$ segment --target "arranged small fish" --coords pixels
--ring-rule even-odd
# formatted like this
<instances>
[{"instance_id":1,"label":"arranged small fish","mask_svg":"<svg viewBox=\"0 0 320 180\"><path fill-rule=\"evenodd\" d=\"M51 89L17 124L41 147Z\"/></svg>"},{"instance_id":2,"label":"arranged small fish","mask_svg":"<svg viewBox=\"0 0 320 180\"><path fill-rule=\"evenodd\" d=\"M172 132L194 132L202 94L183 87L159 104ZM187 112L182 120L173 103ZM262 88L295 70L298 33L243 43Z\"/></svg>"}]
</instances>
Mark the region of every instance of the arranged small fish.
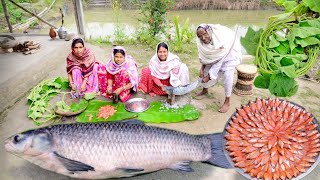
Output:
<instances>
[{"instance_id":1,"label":"arranged small fish","mask_svg":"<svg viewBox=\"0 0 320 180\"><path fill-rule=\"evenodd\" d=\"M45 169L76 178L93 179L110 178L129 177L139 174L152 172L167 168L184 172L193 171L189 165L193 161L201 161L225 168L232 168L223 153L223 138L222 134L201 135L192 135L177 131L144 125L139 121L126 122L77 124L66 124L54 125L37 129L26 131L8 138L5 142L5 148L9 152L25 159Z\"/></svg>"},{"instance_id":2,"label":"arranged small fish","mask_svg":"<svg viewBox=\"0 0 320 180\"><path fill-rule=\"evenodd\" d=\"M199 87L200 85L201 87L202 78L200 78L196 81L195 81L190 84L183 86L174 87L170 86L166 86L164 87L168 94L177 95L182 95L186 94Z\"/></svg>"},{"instance_id":3,"label":"arranged small fish","mask_svg":"<svg viewBox=\"0 0 320 180\"><path fill-rule=\"evenodd\" d=\"M315 162L317 161L320 151L320 142L319 144L320 131L317 120L311 114L301 107L285 100L273 99L261 99L257 98L255 102L251 102L247 105L243 105L242 108L238 108L236 113L232 116L226 127L227 132L225 136L227 140L226 147L236 168L240 168L254 179L291 179L293 178L300 179L300 175L310 170L311 166L316 166Z\"/></svg>"}]
</instances>

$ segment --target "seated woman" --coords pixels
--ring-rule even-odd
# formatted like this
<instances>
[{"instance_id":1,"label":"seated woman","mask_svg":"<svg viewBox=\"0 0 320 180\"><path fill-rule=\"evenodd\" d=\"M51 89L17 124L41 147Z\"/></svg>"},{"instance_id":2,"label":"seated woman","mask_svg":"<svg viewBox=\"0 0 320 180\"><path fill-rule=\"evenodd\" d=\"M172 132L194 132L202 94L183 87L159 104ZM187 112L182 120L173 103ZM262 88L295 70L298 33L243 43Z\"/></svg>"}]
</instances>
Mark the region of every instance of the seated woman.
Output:
<instances>
[{"instance_id":1,"label":"seated woman","mask_svg":"<svg viewBox=\"0 0 320 180\"><path fill-rule=\"evenodd\" d=\"M71 50L73 51L68 55L67 59L67 68L66 66L70 87L72 88L71 93L72 98L75 98L81 96L85 93L90 93L94 92L94 93L98 92L98 77L97 72L99 64L96 60L94 55L89 48L84 47L84 42L81 38L77 38L72 41Z\"/></svg>"},{"instance_id":2,"label":"seated woman","mask_svg":"<svg viewBox=\"0 0 320 180\"><path fill-rule=\"evenodd\" d=\"M112 55L110 59L105 66L99 66L99 81L100 91L103 96L110 98L114 98L115 102L119 99L123 102L125 102L131 98L133 92L136 92L137 88L138 80L139 76L137 67L136 63L132 57L132 56L126 54L125 48L117 46L112 49Z\"/></svg>"},{"instance_id":3,"label":"seated woman","mask_svg":"<svg viewBox=\"0 0 320 180\"><path fill-rule=\"evenodd\" d=\"M189 83L189 72L188 68L185 64L180 61L179 57L169 52L168 46L165 42L160 42L157 46L155 55L151 59L149 63L149 67L143 68L142 70L140 83L138 88L144 93L150 94L151 96L162 95L168 94L165 91L164 86L171 86L176 87L185 85Z\"/></svg>"}]
</instances>

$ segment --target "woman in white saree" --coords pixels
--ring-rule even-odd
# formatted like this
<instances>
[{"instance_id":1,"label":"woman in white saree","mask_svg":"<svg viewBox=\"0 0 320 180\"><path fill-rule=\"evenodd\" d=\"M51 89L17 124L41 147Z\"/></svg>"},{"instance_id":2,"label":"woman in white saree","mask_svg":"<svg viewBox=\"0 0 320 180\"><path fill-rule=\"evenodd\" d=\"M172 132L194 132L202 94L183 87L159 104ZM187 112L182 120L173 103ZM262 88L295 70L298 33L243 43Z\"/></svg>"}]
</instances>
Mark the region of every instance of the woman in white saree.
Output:
<instances>
[{"instance_id":1,"label":"woman in white saree","mask_svg":"<svg viewBox=\"0 0 320 180\"><path fill-rule=\"evenodd\" d=\"M218 111L224 113L228 111L230 104L230 98L232 91L234 72L235 68L241 61L241 45L239 40L236 35L232 30L227 27L217 24L202 24L198 26L196 31L197 35L197 43L199 59L202 65L200 69L199 76L201 78L203 78L203 90L198 94L199 96L204 95L208 93L208 88L214 86L222 74L226 98L223 104Z\"/></svg>"}]
</instances>

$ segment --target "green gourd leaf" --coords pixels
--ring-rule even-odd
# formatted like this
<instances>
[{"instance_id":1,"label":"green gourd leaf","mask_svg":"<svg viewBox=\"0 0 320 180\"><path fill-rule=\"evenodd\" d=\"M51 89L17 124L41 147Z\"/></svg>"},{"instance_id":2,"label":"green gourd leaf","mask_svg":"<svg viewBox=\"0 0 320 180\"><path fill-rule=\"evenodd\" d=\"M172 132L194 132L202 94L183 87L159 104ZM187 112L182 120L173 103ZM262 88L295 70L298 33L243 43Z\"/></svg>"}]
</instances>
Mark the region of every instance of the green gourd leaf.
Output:
<instances>
[{"instance_id":1,"label":"green gourd leaf","mask_svg":"<svg viewBox=\"0 0 320 180\"><path fill-rule=\"evenodd\" d=\"M320 5L319 0L302 0L312 11L320 13Z\"/></svg>"},{"instance_id":2,"label":"green gourd leaf","mask_svg":"<svg viewBox=\"0 0 320 180\"><path fill-rule=\"evenodd\" d=\"M255 55L257 50L258 45L261 33L264 30L260 29L257 31L254 30L250 27L249 27L245 36L246 37L241 37L240 41L241 41L242 46L244 47L248 54L253 55Z\"/></svg>"},{"instance_id":3,"label":"green gourd leaf","mask_svg":"<svg viewBox=\"0 0 320 180\"><path fill-rule=\"evenodd\" d=\"M280 73L278 74L273 74L270 78L269 91L274 95L280 97L289 97L293 95L297 92L298 88L298 84L297 83L294 79L287 76L283 75Z\"/></svg>"},{"instance_id":4,"label":"green gourd leaf","mask_svg":"<svg viewBox=\"0 0 320 180\"><path fill-rule=\"evenodd\" d=\"M261 74L259 75L255 78L254 83L255 87L259 88L268 89L270 80L270 76L272 75L266 74Z\"/></svg>"},{"instance_id":5,"label":"green gourd leaf","mask_svg":"<svg viewBox=\"0 0 320 180\"><path fill-rule=\"evenodd\" d=\"M296 44L302 45L301 46L301 47L305 47L307 46L319 44L320 46L320 40L315 37L307 37L302 39L300 38L296 38L295 40Z\"/></svg>"},{"instance_id":6,"label":"green gourd leaf","mask_svg":"<svg viewBox=\"0 0 320 180\"><path fill-rule=\"evenodd\" d=\"M77 103L73 102L70 106L72 112L76 112L82 110L86 108L88 104L88 101L87 101L83 99L81 99L79 103Z\"/></svg>"}]
</instances>

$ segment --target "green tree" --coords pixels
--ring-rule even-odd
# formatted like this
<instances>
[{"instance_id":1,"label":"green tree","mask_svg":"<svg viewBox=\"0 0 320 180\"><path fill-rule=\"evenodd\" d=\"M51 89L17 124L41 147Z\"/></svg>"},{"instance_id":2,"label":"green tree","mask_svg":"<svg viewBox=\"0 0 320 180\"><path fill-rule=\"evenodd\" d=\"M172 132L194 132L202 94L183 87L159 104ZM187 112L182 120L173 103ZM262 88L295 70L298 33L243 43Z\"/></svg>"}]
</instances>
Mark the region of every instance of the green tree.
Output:
<instances>
[{"instance_id":1,"label":"green tree","mask_svg":"<svg viewBox=\"0 0 320 180\"><path fill-rule=\"evenodd\" d=\"M174 0L149 0L144 3L142 3L140 8L141 10L141 17L139 20L144 23L148 25L149 33L154 36L160 32L163 31L165 27L168 22L166 17L168 10L174 6Z\"/></svg>"}]
</instances>

